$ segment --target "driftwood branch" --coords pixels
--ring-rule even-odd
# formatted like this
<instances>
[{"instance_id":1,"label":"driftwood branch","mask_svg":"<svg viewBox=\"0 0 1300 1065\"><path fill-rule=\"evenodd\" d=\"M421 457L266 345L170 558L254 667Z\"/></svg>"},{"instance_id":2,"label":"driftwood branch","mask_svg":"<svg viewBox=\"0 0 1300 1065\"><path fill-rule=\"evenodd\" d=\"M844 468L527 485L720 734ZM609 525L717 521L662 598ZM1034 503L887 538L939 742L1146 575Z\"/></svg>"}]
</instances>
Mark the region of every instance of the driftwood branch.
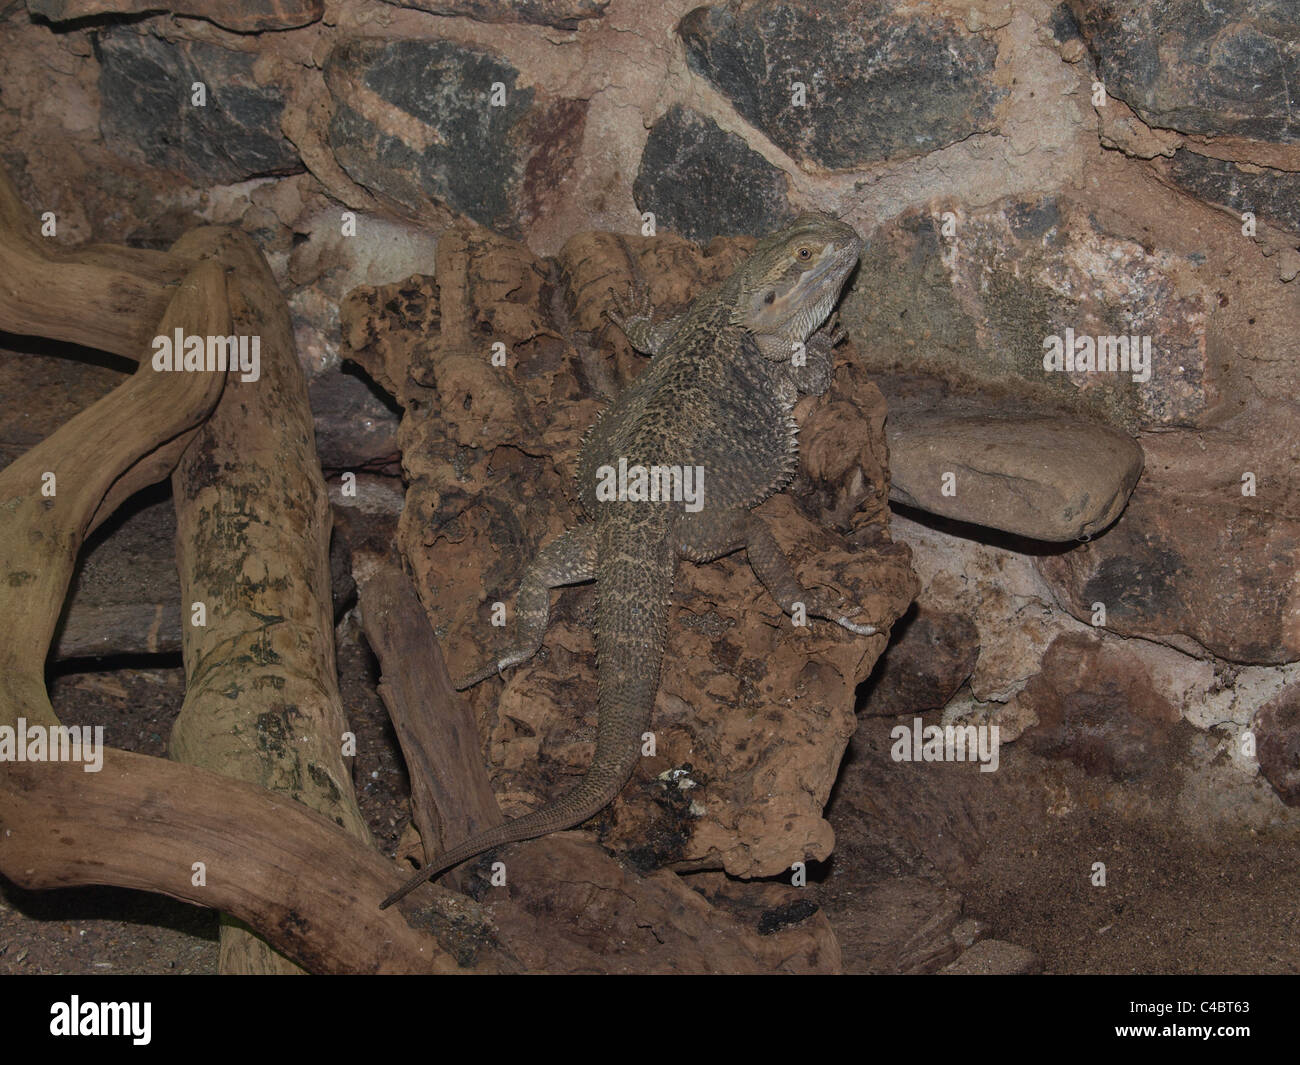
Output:
<instances>
[{"instance_id":1,"label":"driftwood branch","mask_svg":"<svg viewBox=\"0 0 1300 1065\"><path fill-rule=\"evenodd\" d=\"M186 259L219 261L227 270L233 335L258 339L257 380L231 379L222 400L183 455L171 479L177 515L177 554L184 613L201 603L205 624L182 624L188 693L171 735L170 756L288 795L330 818L359 840L370 841L342 752L347 725L337 687L329 563L330 507L315 448L313 424L287 306L262 257L246 236L228 229L206 228L188 233L172 250ZM226 925L222 931L221 968L228 972L287 971L245 930Z\"/></svg>"},{"instance_id":2,"label":"driftwood branch","mask_svg":"<svg viewBox=\"0 0 1300 1065\"><path fill-rule=\"evenodd\" d=\"M316 973L458 971L458 964L430 933L412 926L398 910L379 910L378 902L401 881L391 861L299 803L274 797L263 789L190 766L109 749L101 772L87 773L76 763L0 763L0 870L28 890L87 884L106 884L152 891L220 910L258 930L275 949ZM511 963L490 951L481 951L474 967L489 972ZM195 863L201 861L204 884L197 885ZM431 920L450 928L451 921L434 914Z\"/></svg>"},{"instance_id":3,"label":"driftwood branch","mask_svg":"<svg viewBox=\"0 0 1300 1065\"><path fill-rule=\"evenodd\" d=\"M379 691L396 730L410 778L413 819L420 834L426 861L463 839L503 820L484 765L477 727L467 701L452 688L440 648L409 579L395 563L358 556L358 588L365 634L379 661L382 677ZM443 879L454 887L461 882L454 871Z\"/></svg>"},{"instance_id":4,"label":"driftwood branch","mask_svg":"<svg viewBox=\"0 0 1300 1065\"><path fill-rule=\"evenodd\" d=\"M189 269L188 262L166 253L121 247L93 246L67 251L33 232L31 213L23 204L6 175L0 171L0 328L7 332L52 338L138 360L143 357L179 282Z\"/></svg>"},{"instance_id":5,"label":"driftwood branch","mask_svg":"<svg viewBox=\"0 0 1300 1065\"><path fill-rule=\"evenodd\" d=\"M253 926L290 958L320 971L424 971L457 967L432 935L377 905L401 880L396 868L363 842L364 829L351 836L332 820L252 785L229 781L197 768L106 749L102 771L89 773L77 762L0 762L0 872L29 888L96 882L152 890L218 908ZM146 278L114 270L115 253L103 249L58 258L41 255L6 181L0 180L0 330L41 333L128 354L140 367L124 383L0 473L0 618L9 637L0 648L0 726L57 726L44 683L44 662L78 554L86 535L128 496L170 472L223 392L228 375L218 372L156 373L142 338L161 335L229 336L231 324L225 270L216 260L193 263L186 278L170 288L159 278L158 261L122 250L121 261L153 269ZM338 709L333 686L332 622L327 595L303 594L304 610L292 618L330 679L317 703ZM312 500L314 519L302 525L321 546L327 542L323 488ZM323 548L303 552L299 540L285 554L303 556L312 581L328 571ZM243 323L267 311L255 292L242 288L234 302ZM244 262L242 281L265 292L264 264ZM267 313L273 344L286 350L287 320ZM248 252L220 236L212 242L236 262ZM159 321L150 308L164 294L169 300ZM320 688L319 674L307 674L302 684ZM296 445L311 451L309 431ZM434 889L425 902L447 897ZM125 292L142 296L122 304Z\"/></svg>"},{"instance_id":6,"label":"driftwood branch","mask_svg":"<svg viewBox=\"0 0 1300 1065\"><path fill-rule=\"evenodd\" d=\"M0 724L56 725L43 678L44 662L83 538L124 498L175 468L189 691L171 746L177 756L221 771L107 749L98 773L77 762L0 762L0 872L29 889L95 883L154 891L221 910L295 964L320 972L487 971L834 971L839 953L823 918L766 937L669 871L641 876L590 841L565 832L503 851L508 873L481 903L429 883L398 906L381 912L377 904L403 880L400 871L368 844L341 755L343 716L335 688L327 555L328 512L285 306L263 262L244 237L222 230L196 231L163 259L108 248L50 255L27 233L13 195L0 208L0 330L38 332L127 354L141 364L127 381L0 474L0 622L11 636L0 648ZM429 850L499 819L465 703L451 692L435 641L404 577L391 571L372 575L363 593L370 639L385 663L385 691L411 764L418 813ZM218 372L156 373L145 357L148 337L180 331L191 336L261 335L264 379L256 389ZM234 969L279 968L260 941L247 936L226 957ZM788 904L787 888L763 888L764 907ZM206 606L206 626L187 624L192 601ZM45 473L56 475L57 492L44 495ZM176 285L166 277L179 263L187 273Z\"/></svg>"},{"instance_id":7,"label":"driftwood branch","mask_svg":"<svg viewBox=\"0 0 1300 1065\"><path fill-rule=\"evenodd\" d=\"M159 375L145 361L128 380L0 473L0 617L7 618L9 637L0 648L0 723L14 724L21 715L31 722L49 724L56 722L43 686L43 665L82 541L95 524L108 515L101 505L109 494L123 497L157 479L153 461L138 462L184 445L181 437L213 409L225 381L221 374ZM200 264L179 287L158 328L178 327L217 334L228 326L224 275L217 264ZM10 325L0 308L0 326ZM26 297L39 303L37 292Z\"/></svg>"}]
</instances>

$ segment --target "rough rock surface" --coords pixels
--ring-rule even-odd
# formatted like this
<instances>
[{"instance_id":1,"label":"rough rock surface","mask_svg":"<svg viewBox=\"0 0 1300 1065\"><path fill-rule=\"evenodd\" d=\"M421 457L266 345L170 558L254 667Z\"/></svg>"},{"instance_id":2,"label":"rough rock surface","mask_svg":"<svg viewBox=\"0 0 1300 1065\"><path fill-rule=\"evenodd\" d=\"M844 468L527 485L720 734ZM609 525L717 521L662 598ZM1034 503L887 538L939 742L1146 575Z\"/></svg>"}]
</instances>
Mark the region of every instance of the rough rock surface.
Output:
<instances>
[{"instance_id":1,"label":"rough rock surface","mask_svg":"<svg viewBox=\"0 0 1300 1065\"><path fill-rule=\"evenodd\" d=\"M937 610L917 604L894 627L889 645L872 675L860 691L859 712L877 717L915 714L943 707L970 677L980 653L978 629L970 619L960 614Z\"/></svg>"},{"instance_id":2,"label":"rough rock surface","mask_svg":"<svg viewBox=\"0 0 1300 1065\"><path fill-rule=\"evenodd\" d=\"M652 127L632 190L639 210L655 212L657 225L704 244L715 236L741 234L759 237L781 228L794 215L787 200L787 182L783 173L747 146L739 136L721 130L715 121L679 105L670 108Z\"/></svg>"},{"instance_id":3,"label":"rough rock surface","mask_svg":"<svg viewBox=\"0 0 1300 1065\"><path fill-rule=\"evenodd\" d=\"M436 201L485 225L514 233L562 194L561 186L583 129L586 106L583 101L548 96L520 83L519 72L497 53L440 40L393 41L363 38L344 42L331 51L324 71L334 106L328 137L336 161L352 178L402 209L418 215Z\"/></svg>"},{"instance_id":4,"label":"rough rock surface","mask_svg":"<svg viewBox=\"0 0 1300 1065\"><path fill-rule=\"evenodd\" d=\"M436 15L463 16L487 23L503 23L520 22L566 30L576 30L583 21L603 17L611 0L383 0L395 6L429 12Z\"/></svg>"},{"instance_id":5,"label":"rough rock surface","mask_svg":"<svg viewBox=\"0 0 1300 1065\"><path fill-rule=\"evenodd\" d=\"M646 363L619 342L596 339L607 291L644 277L658 306L671 310L733 267L746 242L716 240L706 254L685 241L590 235L575 238L556 263L540 262L519 245L486 234L443 235L435 279L357 291L344 309L344 333L354 355L407 411L399 433L409 487L400 536L455 675L505 643L506 634L491 624L494 601L511 603L521 570L539 548L578 519L571 481L579 440L607 393ZM657 743L617 802L597 819L604 840L647 867L672 863L718 868L741 877L777 875L799 859L828 857L834 838L821 813L854 723L854 692L885 645L884 636L849 640L827 626L792 627L753 577L741 555L710 564L680 566L662 684L651 723ZM887 541L882 397L854 367L846 344L830 394L797 410L806 455L796 495L774 497L760 508L806 585L861 604L869 617L891 621L903 612L916 590L906 551ZM592 757L596 684L589 586L558 595L542 654L472 693L496 786L507 815L520 813L572 784ZM822 456L813 422L829 410L825 432L840 434L851 411L859 411L851 450L837 441L835 465ZM492 344L504 343L506 366L492 365ZM824 524L825 516L842 521L843 532ZM835 504L857 499L852 514Z\"/></svg>"},{"instance_id":6,"label":"rough rock surface","mask_svg":"<svg viewBox=\"0 0 1300 1065\"><path fill-rule=\"evenodd\" d=\"M991 544L952 534L941 521L929 524L901 514L893 517L894 536L909 545L921 587L918 606L971 619L977 630L978 659L969 680L971 695L986 703L1005 703L1037 672L1044 652L1066 623L1073 631L1083 631L1082 624L1070 616L1052 613L1053 590L1036 568L1034 559L1000 543Z\"/></svg>"},{"instance_id":7,"label":"rough rock surface","mask_svg":"<svg viewBox=\"0 0 1300 1065\"><path fill-rule=\"evenodd\" d=\"M320 19L324 11L324 0L211 0L27 0L27 8L30 13L55 23L64 23L108 15L166 12L174 15L204 19L233 32L246 33L296 28L309 25Z\"/></svg>"},{"instance_id":8,"label":"rough rock surface","mask_svg":"<svg viewBox=\"0 0 1300 1065\"><path fill-rule=\"evenodd\" d=\"M1192 424L1209 404L1212 369L1206 347L1211 294L1194 276L1191 259L1112 232L1088 205L1059 196L1036 201L1008 200L979 211L911 210L871 243L864 255L855 287L845 302L844 319L861 339L871 367L879 371L932 372L948 380L970 382L1027 400L1039 408L1066 407L1124 428ZM1068 329L1080 339L1113 336L1146 337L1150 352L1149 377L1133 372L1044 368L1051 336L1065 344Z\"/></svg>"},{"instance_id":9,"label":"rough rock surface","mask_svg":"<svg viewBox=\"0 0 1300 1065\"><path fill-rule=\"evenodd\" d=\"M1199 154L1188 149L1179 149L1169 163L1169 176L1178 185L1204 200L1229 207L1240 213L1249 211L1256 215L1257 219L1294 233L1300 233L1300 174L1257 166L1243 167L1236 163Z\"/></svg>"},{"instance_id":10,"label":"rough rock surface","mask_svg":"<svg viewBox=\"0 0 1300 1065\"><path fill-rule=\"evenodd\" d=\"M950 18L910 12L896 0L880 3L863 0L832 0L812 6L764 0L737 10L725 6L699 7L684 18L678 28L691 68L717 85L749 122L802 164L842 169L884 159L914 156L996 128L995 109L1005 92L992 77L998 47ZM793 103L794 82L806 85L806 105ZM808 111L823 117L809 122Z\"/></svg>"},{"instance_id":11,"label":"rough rock surface","mask_svg":"<svg viewBox=\"0 0 1300 1065\"><path fill-rule=\"evenodd\" d=\"M1067 541L1089 537L1104 530L1120 515L1142 471L1142 450L1130 437L1102 425L1052 417L996 412L968 415L941 411L911 420L897 415L890 420L891 499L935 514L1044 541Z\"/></svg>"},{"instance_id":12,"label":"rough rock surface","mask_svg":"<svg viewBox=\"0 0 1300 1065\"><path fill-rule=\"evenodd\" d=\"M280 118L284 108L284 93L280 87L259 85L254 74L255 56L198 40L174 43L128 27L107 29L96 37L95 47L100 66L101 129L107 145L138 160L176 171L195 181L226 185L258 175L286 174L303 168L294 146L280 133ZM192 85L199 81L205 86L206 105L194 106Z\"/></svg>"},{"instance_id":13,"label":"rough rock surface","mask_svg":"<svg viewBox=\"0 0 1300 1065\"><path fill-rule=\"evenodd\" d=\"M1031 679L1019 698L1038 714L1039 724L1024 736L1032 748L1047 757L1069 758L1091 775L1108 775L1116 779L1130 779L1150 773L1171 757L1172 727L1179 719L1178 712L1154 686L1142 662L1130 652L1085 635L1063 635L1054 640L1043 657L1043 671Z\"/></svg>"},{"instance_id":14,"label":"rough rock surface","mask_svg":"<svg viewBox=\"0 0 1300 1065\"><path fill-rule=\"evenodd\" d=\"M1257 742L1257 750L1260 770L1282 800L1290 806L1300 806L1300 686L1293 686L1284 690L1259 711L1252 726Z\"/></svg>"},{"instance_id":15,"label":"rough rock surface","mask_svg":"<svg viewBox=\"0 0 1300 1065\"><path fill-rule=\"evenodd\" d=\"M1300 79L1300 14L1289 0L1230 0L1209 5L1198 0L1166 0L1162 3L1121 5L1104 0L1069 0L1108 93L1124 100L1150 125L1174 128L1192 134L1228 134L1294 143L1300 140L1300 120L1294 113L1293 92Z\"/></svg>"},{"instance_id":16,"label":"rough rock surface","mask_svg":"<svg viewBox=\"0 0 1300 1065\"><path fill-rule=\"evenodd\" d=\"M1124 635L1160 640L1189 651L1204 648L1233 662L1277 665L1300 658L1300 524L1297 466L1296 411L1287 404L1247 413L1211 430L1193 433L1146 434L1147 472L1120 520L1104 536L1067 553L1041 556L1036 563L1064 606L1080 620L1090 620L1100 602L1106 609L1105 627Z\"/></svg>"},{"instance_id":17,"label":"rough rock surface","mask_svg":"<svg viewBox=\"0 0 1300 1065\"><path fill-rule=\"evenodd\" d=\"M370 386L353 374L336 372L319 375L310 382L309 399L313 411L317 449L322 467L328 470L384 469L390 464L396 465L398 417L375 394Z\"/></svg>"}]
</instances>

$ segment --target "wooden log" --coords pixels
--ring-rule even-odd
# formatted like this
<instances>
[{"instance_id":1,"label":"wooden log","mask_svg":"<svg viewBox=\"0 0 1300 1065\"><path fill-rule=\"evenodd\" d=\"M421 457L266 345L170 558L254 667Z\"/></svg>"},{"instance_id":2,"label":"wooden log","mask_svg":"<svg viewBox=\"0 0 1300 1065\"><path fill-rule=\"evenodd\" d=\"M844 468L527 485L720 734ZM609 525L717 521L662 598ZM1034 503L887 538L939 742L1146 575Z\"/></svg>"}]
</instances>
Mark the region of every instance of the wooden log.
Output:
<instances>
[{"instance_id":1,"label":"wooden log","mask_svg":"<svg viewBox=\"0 0 1300 1065\"><path fill-rule=\"evenodd\" d=\"M213 408L225 383L224 374L157 374L145 359L135 375L0 472L0 618L6 619L7 640L0 641L0 724L14 724L21 715L31 723L56 724L44 686L43 665L81 545L89 531L109 513L101 505L110 494L124 497L157 479L155 462L138 463L141 454L154 458L184 442L183 436ZM199 264L177 290L158 329L175 327L221 333L228 327L224 274L216 264Z\"/></svg>"},{"instance_id":2,"label":"wooden log","mask_svg":"<svg viewBox=\"0 0 1300 1065\"><path fill-rule=\"evenodd\" d=\"M91 246L71 251L63 250L37 234L35 216L20 200L7 175L0 169L0 330L60 340L138 360L149 354L152 338L161 332L159 322L175 293L175 287L191 265L167 253L113 246Z\"/></svg>"},{"instance_id":3,"label":"wooden log","mask_svg":"<svg viewBox=\"0 0 1300 1065\"><path fill-rule=\"evenodd\" d=\"M263 789L198 768L108 748L100 772L87 772L77 763L0 762L0 871L27 890L89 884L106 884L151 891L218 909L258 929L278 951L316 973L461 972L459 962L431 935L455 936L454 922L482 923L472 902L432 887L423 894L425 930L411 926L397 909L379 910L378 903L401 879L392 862L324 817L290 800L277 798ZM478 941L457 951L467 967L487 973L517 966L489 942ZM454 901L439 914L437 899Z\"/></svg>"},{"instance_id":4,"label":"wooden log","mask_svg":"<svg viewBox=\"0 0 1300 1065\"><path fill-rule=\"evenodd\" d=\"M27 888L96 883L154 890L223 910L260 928L293 959L322 971L420 971L456 969L457 963L424 928L459 937L456 958L469 965L486 950L484 969L500 967L485 935L469 944L463 931L449 933L428 907L450 896L433 887L422 890L422 928L413 928L399 912L379 911L378 904L402 879L390 862L329 819L261 789L180 765L106 748L101 771L87 773L78 762L0 762L0 872ZM0 472L0 617L8 637L0 645L0 727L57 726L44 683L44 663L79 550L87 533L112 513L113 505L168 473L220 396L228 375L218 372L156 373L144 351L127 351L140 366L122 385ZM200 262L174 290L161 320L141 329L141 306L117 308L119 337L135 334L230 335L225 272L218 262ZM75 287L83 273L60 268L49 275L52 292L33 291L26 283L0 294L0 317L7 298L77 308L77 315L102 313L93 300L85 307ZM193 862L211 860L225 876L213 889L194 882ZM453 907L455 920L482 927L471 902L459 897ZM0 204L0 247L11 249L21 243ZM332 643L321 649L319 635L312 646L319 647L332 668Z\"/></svg>"},{"instance_id":5,"label":"wooden log","mask_svg":"<svg viewBox=\"0 0 1300 1065\"><path fill-rule=\"evenodd\" d=\"M298 961L322 971L425 971L458 967L430 936L377 906L402 879L392 863L327 820L287 800L275 800L263 791L189 767L107 749L102 772L86 773L81 763L0 763L0 872L27 888L96 883L152 890L216 907L269 931L269 939ZM44 684L44 659L86 532L112 512L104 503L114 494L124 498L157 479L168 454L177 454L220 396L226 375L202 373L159 374L144 359L133 376L0 473L0 618L8 635L0 645L0 726L57 726ZM219 263L203 261L179 287L158 329L204 335L229 335L225 274ZM224 871L210 888L190 884L194 860ZM44 472L55 473L55 496L41 496ZM425 905L443 896L432 887L419 897Z\"/></svg>"},{"instance_id":6,"label":"wooden log","mask_svg":"<svg viewBox=\"0 0 1300 1065\"><path fill-rule=\"evenodd\" d=\"M286 303L260 253L245 234L210 226L187 233L172 250L183 259L219 261L228 269L232 335L261 338L259 375L255 381L232 380L218 406L181 459L173 475L187 695L170 740L169 756L283 793L326 815L360 841L370 840L342 750L348 728L337 686L328 551L332 514L315 450L313 424ZM249 933L227 925L222 932L222 971L290 971ZM194 625L188 614L197 602L207 614L203 625Z\"/></svg>"},{"instance_id":7,"label":"wooden log","mask_svg":"<svg viewBox=\"0 0 1300 1065\"><path fill-rule=\"evenodd\" d=\"M476 723L467 701L452 688L440 647L408 576L395 563L373 559L357 553L354 558L365 635L378 659L381 672L379 692L397 732L410 779L413 820L420 833L426 861L469 836L503 821L484 763ZM446 875L442 881L455 888L462 884L458 869Z\"/></svg>"}]
</instances>

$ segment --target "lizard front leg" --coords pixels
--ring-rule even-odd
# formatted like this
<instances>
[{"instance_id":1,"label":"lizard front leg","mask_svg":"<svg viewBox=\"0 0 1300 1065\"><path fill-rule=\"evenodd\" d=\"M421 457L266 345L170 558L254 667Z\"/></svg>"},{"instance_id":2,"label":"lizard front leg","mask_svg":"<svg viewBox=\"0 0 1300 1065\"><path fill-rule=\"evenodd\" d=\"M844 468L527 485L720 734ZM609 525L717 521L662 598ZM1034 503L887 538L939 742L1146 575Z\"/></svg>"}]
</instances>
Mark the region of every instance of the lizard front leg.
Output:
<instances>
[{"instance_id":1,"label":"lizard front leg","mask_svg":"<svg viewBox=\"0 0 1300 1065\"><path fill-rule=\"evenodd\" d=\"M609 294L613 307L605 312L606 317L623 331L628 340L638 352L652 356L657 355L673 334L680 322L680 315L656 322L647 288L642 282L629 284L627 296L621 297L611 287Z\"/></svg>"},{"instance_id":2,"label":"lizard front leg","mask_svg":"<svg viewBox=\"0 0 1300 1065\"><path fill-rule=\"evenodd\" d=\"M496 659L453 683L456 690L463 690L514 665L521 663L532 657L540 647L548 623L551 589L592 580L596 575L596 547L594 525L584 524L571 529L542 549L524 572L517 598L515 642Z\"/></svg>"},{"instance_id":3,"label":"lizard front leg","mask_svg":"<svg viewBox=\"0 0 1300 1065\"><path fill-rule=\"evenodd\" d=\"M829 620L858 635L868 636L878 633L875 626L852 621L849 616L858 612L856 608L847 611L832 605L821 594L803 589L791 565L762 519L747 511L720 515L705 513L683 521L678 525L675 545L680 556L696 562L710 561L743 547L755 575L785 612L793 616L801 603L807 615Z\"/></svg>"},{"instance_id":4,"label":"lizard front leg","mask_svg":"<svg viewBox=\"0 0 1300 1065\"><path fill-rule=\"evenodd\" d=\"M796 388L800 394L820 396L829 389L834 373L834 348L846 338L846 334L839 324L837 315L833 315L805 341L802 365L794 364L792 370L792 377Z\"/></svg>"}]
</instances>

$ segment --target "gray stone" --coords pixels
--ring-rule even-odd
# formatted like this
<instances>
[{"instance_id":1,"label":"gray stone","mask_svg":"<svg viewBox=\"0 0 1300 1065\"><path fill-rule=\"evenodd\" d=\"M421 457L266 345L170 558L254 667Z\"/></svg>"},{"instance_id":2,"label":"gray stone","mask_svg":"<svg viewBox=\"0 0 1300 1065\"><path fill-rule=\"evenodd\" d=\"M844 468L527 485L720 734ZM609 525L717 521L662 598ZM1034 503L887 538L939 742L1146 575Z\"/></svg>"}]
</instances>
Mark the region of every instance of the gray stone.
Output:
<instances>
[{"instance_id":1,"label":"gray stone","mask_svg":"<svg viewBox=\"0 0 1300 1065\"><path fill-rule=\"evenodd\" d=\"M56 23L74 22L85 19L116 15L163 12L172 15L204 19L233 32L250 33L297 28L319 21L324 11L324 0L26 0L29 13Z\"/></svg>"},{"instance_id":2,"label":"gray stone","mask_svg":"<svg viewBox=\"0 0 1300 1065\"><path fill-rule=\"evenodd\" d=\"M1291 100L1300 80L1300 12L1293 0L1164 0L1160 3L1120 4L1105 0L1071 0L1070 5L1108 92L1131 106L1148 124L1195 134L1228 134L1286 143L1300 142L1300 122Z\"/></svg>"},{"instance_id":3,"label":"gray stone","mask_svg":"<svg viewBox=\"0 0 1300 1065\"><path fill-rule=\"evenodd\" d=\"M1248 171L1232 162L1205 156L1180 148L1169 163L1169 175L1179 185L1205 201L1227 206L1238 212L1252 211L1260 221L1300 234L1300 174L1263 167L1253 167Z\"/></svg>"},{"instance_id":4,"label":"gray stone","mask_svg":"<svg viewBox=\"0 0 1300 1065\"><path fill-rule=\"evenodd\" d=\"M721 6L697 8L678 25L692 70L716 84L744 117L800 162L826 168L849 168L871 162L919 155L996 128L995 106L1006 94L992 79L998 49L992 42L966 31L960 22L931 13L913 14L896 0L829 0L809 6L763 0L739 10ZM806 107L792 106L793 82L806 85Z\"/></svg>"},{"instance_id":5,"label":"gray stone","mask_svg":"<svg viewBox=\"0 0 1300 1065\"><path fill-rule=\"evenodd\" d=\"M1060 2L1052 12L1049 25L1055 39L1059 43L1080 39L1081 35L1078 24L1067 2Z\"/></svg>"},{"instance_id":6,"label":"gray stone","mask_svg":"<svg viewBox=\"0 0 1300 1065\"><path fill-rule=\"evenodd\" d=\"M131 502L100 528L85 546L69 594L69 600L54 641L53 650L55 658L103 657L127 654L178 653L181 649L181 592L174 551L176 531L175 513L170 497L155 489L151 494L162 497L151 503Z\"/></svg>"},{"instance_id":7,"label":"gray stone","mask_svg":"<svg viewBox=\"0 0 1300 1065\"><path fill-rule=\"evenodd\" d=\"M258 86L252 74L255 56L202 42L171 43L125 28L112 28L97 35L95 48L100 64L101 132L108 147L149 165L174 170L204 184L232 184L255 176L292 173L304 169L295 150L279 129L285 99L278 88ZM206 88L206 106L192 106L192 84L201 81Z\"/></svg>"},{"instance_id":8,"label":"gray stone","mask_svg":"<svg viewBox=\"0 0 1300 1065\"><path fill-rule=\"evenodd\" d=\"M947 224L938 209L913 209L875 231L839 311L870 372L925 373L997 394L1011 394L1039 409L1063 409L1128 430L1196 424L1214 401L1209 321L1219 295L1193 255L1151 248L1127 232L1114 232L1088 204L1061 196L1034 201L1010 198L970 212L954 204ZM1050 338L1079 340L1091 335L1095 354L1098 337L1137 337L1149 345L1150 365L1146 374L1117 369L1048 369L1044 364Z\"/></svg>"},{"instance_id":9,"label":"gray stone","mask_svg":"<svg viewBox=\"0 0 1300 1065\"><path fill-rule=\"evenodd\" d=\"M335 369L316 376L309 383L309 398L314 420L317 451L323 468L331 470L387 469L398 465L399 451L396 437L399 415L379 398L378 391L356 375Z\"/></svg>"},{"instance_id":10,"label":"gray stone","mask_svg":"<svg viewBox=\"0 0 1300 1065\"><path fill-rule=\"evenodd\" d=\"M1039 540L1065 542L1100 533L1120 515L1143 469L1143 451L1131 438L1105 426L1059 418L989 412L973 415L939 412L912 420L892 416L886 428L891 458L891 500L931 513Z\"/></svg>"},{"instance_id":11,"label":"gray stone","mask_svg":"<svg viewBox=\"0 0 1300 1065\"><path fill-rule=\"evenodd\" d=\"M713 120L676 104L655 123L650 132L632 190L638 210L655 212L657 224L702 244L719 234L761 236L782 227L794 215L787 199L787 178L736 135L721 130Z\"/></svg>"},{"instance_id":12,"label":"gray stone","mask_svg":"<svg viewBox=\"0 0 1300 1065\"><path fill-rule=\"evenodd\" d=\"M541 99L534 89L517 87L519 72L498 55L445 41L356 39L335 47L325 65L326 82L336 103L328 134L334 157L353 180L416 214L436 201L485 225L515 235L538 211L546 198L557 194L585 124L586 104L579 100ZM503 106L492 106L494 84L504 87Z\"/></svg>"}]
</instances>

